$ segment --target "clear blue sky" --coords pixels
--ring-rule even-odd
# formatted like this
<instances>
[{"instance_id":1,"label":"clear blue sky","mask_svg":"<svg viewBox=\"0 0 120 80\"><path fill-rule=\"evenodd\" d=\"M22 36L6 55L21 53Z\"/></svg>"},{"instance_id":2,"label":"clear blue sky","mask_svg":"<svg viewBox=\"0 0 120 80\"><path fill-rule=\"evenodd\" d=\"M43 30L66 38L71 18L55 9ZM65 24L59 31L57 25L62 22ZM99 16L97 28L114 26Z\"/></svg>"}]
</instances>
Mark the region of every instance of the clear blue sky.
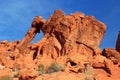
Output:
<instances>
[{"instance_id":1,"label":"clear blue sky","mask_svg":"<svg viewBox=\"0 0 120 80\"><path fill-rule=\"evenodd\" d=\"M102 49L106 47L115 47L116 41L118 34L119 29L120 31L120 0L0 0L0 40L7 40L11 41L16 40L22 40L26 32L30 27L32 21L34 17L38 15L42 16L46 19L48 19L48 18L54 11L55 10L59 8L63 10L66 14L72 13L76 11L80 11L86 14L87 15L92 15L96 17L99 20L103 22L107 25L107 31L102 42L100 46ZM40 39L43 35L42 33L41 33L37 35L34 41L34 42Z\"/></svg>"}]
</instances>

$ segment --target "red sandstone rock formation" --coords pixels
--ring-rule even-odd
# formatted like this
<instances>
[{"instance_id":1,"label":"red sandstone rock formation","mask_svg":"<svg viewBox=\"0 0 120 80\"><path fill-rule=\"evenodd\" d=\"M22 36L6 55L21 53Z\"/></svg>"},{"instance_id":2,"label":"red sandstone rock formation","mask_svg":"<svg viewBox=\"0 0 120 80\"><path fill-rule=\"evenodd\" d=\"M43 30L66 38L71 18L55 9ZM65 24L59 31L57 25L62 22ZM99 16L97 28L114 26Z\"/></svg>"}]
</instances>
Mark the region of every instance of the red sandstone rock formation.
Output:
<instances>
[{"instance_id":1,"label":"red sandstone rock formation","mask_svg":"<svg viewBox=\"0 0 120 80\"><path fill-rule=\"evenodd\" d=\"M116 50L120 52L120 30L118 36L118 37L116 45Z\"/></svg>"},{"instance_id":2,"label":"red sandstone rock formation","mask_svg":"<svg viewBox=\"0 0 120 80\"><path fill-rule=\"evenodd\" d=\"M37 33L39 33L41 28L45 22L45 18L44 20L41 16L36 16L33 21L31 26L30 30L28 30L25 36L21 42L20 43L18 47L20 52L20 53L24 53L26 48L27 48L30 43L34 38Z\"/></svg>"},{"instance_id":3,"label":"red sandstone rock formation","mask_svg":"<svg viewBox=\"0 0 120 80\"><path fill-rule=\"evenodd\" d=\"M119 42L119 36L117 42L116 49L106 48L102 51L99 47L101 41L103 37L106 30L106 25L96 19L92 16L85 16L83 13L79 12L71 13L70 15L66 15L62 10L56 10L50 17L46 22L42 17L39 16L35 17L32 23L30 30L29 29L22 41L18 41L10 42L5 40L0 42L0 76L7 75L13 76L15 80L68 80L84 80L90 78L88 79L97 80L102 80L104 77L104 80L118 80L120 79L120 75L118 75L120 71L120 63ZM49 66L50 66L52 62L57 62L55 63L60 64L64 67L61 70L61 71L53 73L51 75L47 74L50 72L46 69L51 69ZM43 31L44 35L41 40L37 42L32 44L30 43L34 38L36 34L40 31L40 29ZM41 72L38 71L38 67L41 71L41 67L39 68L41 64L45 66L43 70L44 70L44 74L41 75ZM55 64L53 64L52 69L57 70L55 68ZM60 66L57 68L61 68Z\"/></svg>"},{"instance_id":4,"label":"red sandstone rock formation","mask_svg":"<svg viewBox=\"0 0 120 80\"><path fill-rule=\"evenodd\" d=\"M120 63L120 53L114 49L112 48L105 48L103 51L102 55L108 57L106 58L110 59L116 64Z\"/></svg>"},{"instance_id":5,"label":"red sandstone rock formation","mask_svg":"<svg viewBox=\"0 0 120 80\"><path fill-rule=\"evenodd\" d=\"M86 16L82 13L78 12L76 12L67 16L65 15L63 11L59 10L56 10L54 13L42 27L42 30L44 34L44 37L41 39L45 39L43 40L45 41L41 40L38 43L42 44L44 42L44 44L42 45L37 45L40 46L39 50L37 54L41 54L43 56L47 54L51 56L53 58L55 58L61 55L72 54L77 54L92 55L96 54L99 50L99 46L104 34L106 29L105 30L106 26L103 23L97 20L92 16Z\"/></svg>"}]
</instances>

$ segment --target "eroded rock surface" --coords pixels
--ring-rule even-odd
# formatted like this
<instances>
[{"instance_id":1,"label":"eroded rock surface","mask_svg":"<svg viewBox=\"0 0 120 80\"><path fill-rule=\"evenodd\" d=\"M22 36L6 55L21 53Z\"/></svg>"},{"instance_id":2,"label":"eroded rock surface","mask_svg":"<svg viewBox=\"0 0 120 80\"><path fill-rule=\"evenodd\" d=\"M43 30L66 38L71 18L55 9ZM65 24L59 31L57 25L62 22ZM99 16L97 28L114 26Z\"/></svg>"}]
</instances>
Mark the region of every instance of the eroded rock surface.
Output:
<instances>
[{"instance_id":1,"label":"eroded rock surface","mask_svg":"<svg viewBox=\"0 0 120 80\"><path fill-rule=\"evenodd\" d=\"M41 28L45 22L45 18L44 20L41 16L36 16L33 21L31 26L30 30L28 30L25 36L21 42L20 43L18 47L18 48L20 52L20 53L24 53L26 48L27 48L30 43L34 38L37 33L39 33Z\"/></svg>"},{"instance_id":2,"label":"eroded rock surface","mask_svg":"<svg viewBox=\"0 0 120 80\"><path fill-rule=\"evenodd\" d=\"M120 54L116 49L112 48L105 48L102 53L102 55L106 57L111 60L116 64L120 63Z\"/></svg>"},{"instance_id":3,"label":"eroded rock surface","mask_svg":"<svg viewBox=\"0 0 120 80\"><path fill-rule=\"evenodd\" d=\"M99 46L101 41L103 37L106 30L106 26L101 22L97 20L92 16L86 16L82 13L80 12L76 12L66 16L64 12L60 10L56 10L54 13L46 22L42 27L42 32L43 30L44 35L43 39L45 39L44 42L45 43L41 46L40 44L40 54L45 55L45 53L49 54L54 58L55 58L61 55L72 54L76 54L76 53L80 54L89 55L93 55L100 51ZM37 43L43 43L42 40Z\"/></svg>"},{"instance_id":4,"label":"eroded rock surface","mask_svg":"<svg viewBox=\"0 0 120 80\"><path fill-rule=\"evenodd\" d=\"M86 79L95 80L102 80L104 77L104 80L118 80L120 79L120 75L118 75L120 71L120 66L119 62L120 58L119 47L119 35L117 42L116 49L108 48L106 48L102 51L99 47L100 43L103 38L106 28L105 24L96 19L92 16L87 16L83 13L79 12L71 13L70 15L66 15L62 10L58 9L50 16L48 20L46 20L40 16L35 17L32 23L31 27L27 32L22 41L16 40L17 41L10 42L5 40L0 42L0 76L6 75L10 75L11 76L16 80L76 80L74 79L83 80L88 80ZM44 35L41 40L38 41L32 44L31 43L31 42L34 38L36 34L40 32L40 30L42 30L44 34ZM52 71L50 75L49 71Z\"/></svg>"}]
</instances>

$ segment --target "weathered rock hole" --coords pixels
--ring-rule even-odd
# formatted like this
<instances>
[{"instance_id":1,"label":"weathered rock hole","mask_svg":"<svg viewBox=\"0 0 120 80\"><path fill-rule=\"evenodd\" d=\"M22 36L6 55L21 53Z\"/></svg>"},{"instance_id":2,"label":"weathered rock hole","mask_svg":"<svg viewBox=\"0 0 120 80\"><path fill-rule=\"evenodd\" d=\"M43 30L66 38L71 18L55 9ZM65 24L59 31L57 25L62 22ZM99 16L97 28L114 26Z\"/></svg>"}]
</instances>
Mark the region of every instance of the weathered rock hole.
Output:
<instances>
[{"instance_id":1,"label":"weathered rock hole","mask_svg":"<svg viewBox=\"0 0 120 80\"><path fill-rule=\"evenodd\" d=\"M120 66L120 65L118 66L119 68Z\"/></svg>"},{"instance_id":2,"label":"weathered rock hole","mask_svg":"<svg viewBox=\"0 0 120 80\"><path fill-rule=\"evenodd\" d=\"M16 40L15 42L14 40L15 45L18 45L21 41L20 40Z\"/></svg>"},{"instance_id":3,"label":"weathered rock hole","mask_svg":"<svg viewBox=\"0 0 120 80\"><path fill-rule=\"evenodd\" d=\"M71 66L76 66L77 65L74 61L70 61Z\"/></svg>"},{"instance_id":4,"label":"weathered rock hole","mask_svg":"<svg viewBox=\"0 0 120 80\"><path fill-rule=\"evenodd\" d=\"M15 57L14 56L10 56L11 59L14 60L15 60Z\"/></svg>"},{"instance_id":5,"label":"weathered rock hole","mask_svg":"<svg viewBox=\"0 0 120 80\"><path fill-rule=\"evenodd\" d=\"M113 64L116 65L118 64L118 61L113 61Z\"/></svg>"},{"instance_id":6,"label":"weathered rock hole","mask_svg":"<svg viewBox=\"0 0 120 80\"><path fill-rule=\"evenodd\" d=\"M11 49L6 50L9 51L11 51Z\"/></svg>"},{"instance_id":7,"label":"weathered rock hole","mask_svg":"<svg viewBox=\"0 0 120 80\"><path fill-rule=\"evenodd\" d=\"M33 55L33 61L37 56L38 48Z\"/></svg>"},{"instance_id":8,"label":"weathered rock hole","mask_svg":"<svg viewBox=\"0 0 120 80\"><path fill-rule=\"evenodd\" d=\"M41 47L40 54L41 56L43 53L43 51Z\"/></svg>"}]
</instances>

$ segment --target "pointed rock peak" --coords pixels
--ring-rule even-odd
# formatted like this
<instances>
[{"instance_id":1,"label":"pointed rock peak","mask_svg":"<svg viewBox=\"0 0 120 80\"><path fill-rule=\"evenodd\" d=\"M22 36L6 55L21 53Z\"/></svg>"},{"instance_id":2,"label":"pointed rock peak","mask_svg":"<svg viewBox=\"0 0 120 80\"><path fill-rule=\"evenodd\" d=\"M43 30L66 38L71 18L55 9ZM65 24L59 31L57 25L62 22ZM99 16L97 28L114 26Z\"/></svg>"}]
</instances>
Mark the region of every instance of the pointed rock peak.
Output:
<instances>
[{"instance_id":1,"label":"pointed rock peak","mask_svg":"<svg viewBox=\"0 0 120 80\"><path fill-rule=\"evenodd\" d=\"M119 32L116 44L116 49L119 53L120 51L120 30Z\"/></svg>"}]
</instances>

